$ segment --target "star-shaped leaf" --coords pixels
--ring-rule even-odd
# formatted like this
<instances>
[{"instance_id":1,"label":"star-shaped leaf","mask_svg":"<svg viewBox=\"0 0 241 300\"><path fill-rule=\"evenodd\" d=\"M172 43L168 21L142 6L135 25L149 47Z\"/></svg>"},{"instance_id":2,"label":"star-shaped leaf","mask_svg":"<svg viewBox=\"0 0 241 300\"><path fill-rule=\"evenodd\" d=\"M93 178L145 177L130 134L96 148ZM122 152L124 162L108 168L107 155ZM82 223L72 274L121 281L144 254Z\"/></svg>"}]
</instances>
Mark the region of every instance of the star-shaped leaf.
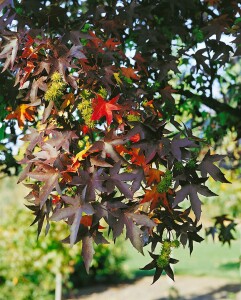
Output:
<instances>
[{"instance_id":1,"label":"star-shaped leaf","mask_svg":"<svg viewBox=\"0 0 241 300\"><path fill-rule=\"evenodd\" d=\"M89 270L91 262L93 258L93 256L95 252L93 246L93 238L90 236L84 236L82 240L82 249L81 254L83 258L86 270L89 275Z\"/></svg>"},{"instance_id":2,"label":"star-shaped leaf","mask_svg":"<svg viewBox=\"0 0 241 300\"><path fill-rule=\"evenodd\" d=\"M105 185L108 193L112 193L115 189L117 187L122 194L128 199L132 199L133 195L133 193L131 190L131 186L127 182L135 179L135 174L127 173L128 172L119 173L120 171L121 165L121 161L117 163L110 169L109 174L104 173L104 176L106 180Z\"/></svg>"},{"instance_id":3,"label":"star-shaped leaf","mask_svg":"<svg viewBox=\"0 0 241 300\"><path fill-rule=\"evenodd\" d=\"M73 246L76 240L83 213L86 213L87 215L91 215L95 212L91 204L84 202L77 196L73 198L66 196L62 196L62 198L66 204L69 204L69 206L64 208L58 209L55 211L51 217L51 220L55 221L59 221L63 219L68 219L69 223L71 223L70 232L71 230L70 239L70 245Z\"/></svg>"},{"instance_id":4,"label":"star-shaped leaf","mask_svg":"<svg viewBox=\"0 0 241 300\"><path fill-rule=\"evenodd\" d=\"M6 59L5 62L2 72L4 72L10 65L10 68L13 68L14 63L17 55L19 43L18 37L15 35L13 34L8 36L9 35L2 36L6 41L5 45L3 47L2 45L2 50L0 54L0 59L4 58Z\"/></svg>"},{"instance_id":5,"label":"star-shaped leaf","mask_svg":"<svg viewBox=\"0 0 241 300\"><path fill-rule=\"evenodd\" d=\"M139 74L138 76L135 72L139 71L131 68L121 67L121 71L124 76L131 79L138 80L140 79Z\"/></svg>"},{"instance_id":6,"label":"star-shaped leaf","mask_svg":"<svg viewBox=\"0 0 241 300\"><path fill-rule=\"evenodd\" d=\"M225 183L230 183L225 177L224 175L218 167L214 165L214 161L215 162L219 161L225 157L224 155L220 155L216 154L214 155L210 155L210 149L206 154L202 161L198 167L198 170L200 170L203 177L207 177L207 172L214 180L219 181Z\"/></svg>"},{"instance_id":7,"label":"star-shaped leaf","mask_svg":"<svg viewBox=\"0 0 241 300\"><path fill-rule=\"evenodd\" d=\"M36 109L36 107L28 105L29 104L20 104L16 109L16 110L12 112L8 115L6 116L6 120L15 119L17 119L18 124L20 128L23 128L24 125L26 120L31 121L31 122L34 121L34 116Z\"/></svg>"},{"instance_id":8,"label":"star-shaped leaf","mask_svg":"<svg viewBox=\"0 0 241 300\"><path fill-rule=\"evenodd\" d=\"M113 119L113 111L120 110L121 108L121 106L115 103L119 100L120 95L118 95L110 100L108 101L104 100L101 95L96 95L98 96L94 99L93 100L93 110L94 110L92 115L91 120L100 120L101 117L105 116L106 118L107 123L109 126Z\"/></svg>"},{"instance_id":9,"label":"star-shaped leaf","mask_svg":"<svg viewBox=\"0 0 241 300\"><path fill-rule=\"evenodd\" d=\"M213 196L217 196L217 195L209 190L208 187L200 185L195 185L190 184L183 186L180 190L176 192L176 196L174 201L173 206L174 207L184 200L188 195L191 202L191 206L194 213L198 221L200 219L201 213L201 204L202 204L197 194L198 193L199 193L207 197Z\"/></svg>"},{"instance_id":10,"label":"star-shaped leaf","mask_svg":"<svg viewBox=\"0 0 241 300\"><path fill-rule=\"evenodd\" d=\"M49 195L55 187L59 194L61 194L61 191L58 183L59 173L56 169L46 164L40 163L38 163L37 167L34 171L30 172L27 173L28 176L39 181L44 182L44 184L40 191L39 196L40 207L41 209L48 198Z\"/></svg>"},{"instance_id":11,"label":"star-shaped leaf","mask_svg":"<svg viewBox=\"0 0 241 300\"><path fill-rule=\"evenodd\" d=\"M159 267L157 261L159 257L159 255L154 254L150 252L149 253L150 255L153 259L150 263L145 266L146 267L141 268L141 270L150 270L155 268L156 270L154 275L152 284L153 284L159 279L163 272L164 270L168 276L174 281L174 274L172 269L170 266L170 264L175 264L179 261L178 260L171 258L169 258L169 263L164 267Z\"/></svg>"}]
</instances>

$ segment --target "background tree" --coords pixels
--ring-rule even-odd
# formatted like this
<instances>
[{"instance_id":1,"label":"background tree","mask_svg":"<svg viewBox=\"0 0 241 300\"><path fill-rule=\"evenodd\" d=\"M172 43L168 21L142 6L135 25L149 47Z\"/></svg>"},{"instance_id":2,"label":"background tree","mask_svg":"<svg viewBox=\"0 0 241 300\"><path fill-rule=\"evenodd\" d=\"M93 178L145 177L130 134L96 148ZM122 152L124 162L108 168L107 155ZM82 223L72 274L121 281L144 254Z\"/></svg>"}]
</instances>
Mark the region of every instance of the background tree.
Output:
<instances>
[{"instance_id":1,"label":"background tree","mask_svg":"<svg viewBox=\"0 0 241 300\"><path fill-rule=\"evenodd\" d=\"M201 242L200 232L201 202L198 195L214 196L206 184L208 176L223 183L228 182L215 163L223 159L223 155L213 154L207 148L211 145L215 148L221 144L224 136L234 134L238 144L240 136L240 105L237 61L240 53L240 6L238 1L144 1L31 1L9 1L0 1L2 45L0 56L4 73L3 81L2 107L11 113L1 112L1 135L3 139L2 158L3 172L10 174L13 166L16 173L20 170L12 155L11 141L16 144L20 133L14 119L25 135L22 139L29 142L22 162L27 165L20 176L20 181L32 179L28 184L30 192L27 198L32 204L28 207L35 213L39 235L45 221L47 233L50 220L57 221L65 220L70 227L70 235L65 241L72 244L82 240L82 253L87 271L94 253L92 243L108 243L103 234L103 223L112 239L116 239L125 229L127 237L140 253L146 244L152 244L152 262L144 268L155 268L154 282L158 279L164 270L173 279L173 274L170 264L177 263L171 256L171 248L187 244L192 253L194 241ZM220 240L229 242L233 235L224 235L222 224L233 221L222 215L216 222L220 227ZM229 154L233 161L222 164L231 168L237 168L239 156L238 152ZM154 254L157 243L162 245L161 254ZM182 203L187 198L191 206L185 209ZM232 47L228 41L234 36ZM10 88L14 80L15 88Z\"/></svg>"}]
</instances>

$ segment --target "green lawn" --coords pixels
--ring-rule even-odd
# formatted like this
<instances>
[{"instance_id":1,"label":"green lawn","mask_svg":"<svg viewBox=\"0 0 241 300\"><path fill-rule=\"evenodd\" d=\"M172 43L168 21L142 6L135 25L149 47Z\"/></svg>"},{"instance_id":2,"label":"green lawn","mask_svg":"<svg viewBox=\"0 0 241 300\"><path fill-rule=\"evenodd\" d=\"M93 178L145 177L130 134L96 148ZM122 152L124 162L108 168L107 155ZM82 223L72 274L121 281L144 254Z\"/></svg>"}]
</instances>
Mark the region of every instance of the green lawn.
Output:
<instances>
[{"instance_id":1,"label":"green lawn","mask_svg":"<svg viewBox=\"0 0 241 300\"><path fill-rule=\"evenodd\" d=\"M204 276L223 277L237 280L240 276L239 269L240 247L240 240L233 242L231 248L227 245L222 245L218 242L213 243L210 239L209 241L204 241L200 244L195 244L193 253L190 257L188 249L179 248L173 252L173 257L179 260L179 263L175 265L175 274L181 274L199 276ZM137 276L152 274L154 272L140 271L139 268L152 261L146 249L145 251L145 256L143 256L133 249L133 248L127 240L126 245L128 248L129 257L127 261L127 265L131 273Z\"/></svg>"}]
</instances>

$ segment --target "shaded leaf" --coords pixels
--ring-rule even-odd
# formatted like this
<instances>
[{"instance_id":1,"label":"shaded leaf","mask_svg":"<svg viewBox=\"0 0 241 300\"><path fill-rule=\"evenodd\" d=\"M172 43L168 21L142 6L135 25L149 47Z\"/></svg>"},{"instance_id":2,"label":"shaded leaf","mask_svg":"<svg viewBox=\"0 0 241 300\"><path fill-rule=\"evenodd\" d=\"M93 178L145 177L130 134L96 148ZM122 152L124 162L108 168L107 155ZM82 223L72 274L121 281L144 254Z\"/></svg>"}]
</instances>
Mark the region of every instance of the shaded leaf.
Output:
<instances>
[{"instance_id":1,"label":"shaded leaf","mask_svg":"<svg viewBox=\"0 0 241 300\"><path fill-rule=\"evenodd\" d=\"M28 176L39 181L44 182L44 184L40 191L39 196L40 207L42 208L47 199L49 195L53 190L55 188L60 194L61 192L58 182L59 174L59 172L54 168L50 166L45 164L39 163L37 167L34 171L30 172L27 173Z\"/></svg>"},{"instance_id":2,"label":"shaded leaf","mask_svg":"<svg viewBox=\"0 0 241 300\"><path fill-rule=\"evenodd\" d=\"M93 256L95 252L93 246L93 238L89 236L84 236L82 240L82 250L81 254L83 258L86 270L89 275L89 270L91 262L93 258Z\"/></svg>"},{"instance_id":3,"label":"shaded leaf","mask_svg":"<svg viewBox=\"0 0 241 300\"><path fill-rule=\"evenodd\" d=\"M207 177L207 172L214 180L219 181L225 183L230 183L225 177L224 175L218 167L213 164L213 163L218 161L224 158L226 156L222 155L210 155L210 149L206 154L202 161L198 167L198 170L200 170L203 177Z\"/></svg>"}]
</instances>

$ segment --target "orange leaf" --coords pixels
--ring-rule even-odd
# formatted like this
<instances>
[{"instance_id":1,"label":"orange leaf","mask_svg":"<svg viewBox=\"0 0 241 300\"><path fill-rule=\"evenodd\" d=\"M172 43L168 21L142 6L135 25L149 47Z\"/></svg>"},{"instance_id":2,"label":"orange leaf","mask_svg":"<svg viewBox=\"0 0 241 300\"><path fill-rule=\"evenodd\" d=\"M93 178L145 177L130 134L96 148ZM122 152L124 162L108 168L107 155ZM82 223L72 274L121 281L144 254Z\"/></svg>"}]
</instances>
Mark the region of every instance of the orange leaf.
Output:
<instances>
[{"instance_id":1,"label":"orange leaf","mask_svg":"<svg viewBox=\"0 0 241 300\"><path fill-rule=\"evenodd\" d=\"M110 38L105 42L105 46L111 50L115 50L117 46L121 44L118 40L117 43L114 38Z\"/></svg>"},{"instance_id":2,"label":"orange leaf","mask_svg":"<svg viewBox=\"0 0 241 300\"><path fill-rule=\"evenodd\" d=\"M69 94L63 96L64 101L61 106L61 110L63 110L71 104L74 104L75 98L74 99L74 95L73 93L69 93Z\"/></svg>"},{"instance_id":3,"label":"orange leaf","mask_svg":"<svg viewBox=\"0 0 241 300\"><path fill-rule=\"evenodd\" d=\"M141 201L140 203L151 202L150 210L152 211L154 209L160 206L164 207L165 208L170 212L172 211L168 200L167 197L167 193L159 193L156 186L152 186L151 189L152 190L146 190L145 193L144 197Z\"/></svg>"},{"instance_id":4,"label":"orange leaf","mask_svg":"<svg viewBox=\"0 0 241 300\"><path fill-rule=\"evenodd\" d=\"M130 153L131 157L132 155L131 162L137 165L143 166L144 167L146 163L146 160L144 155L143 154L139 154L140 149L138 148L134 148Z\"/></svg>"},{"instance_id":5,"label":"orange leaf","mask_svg":"<svg viewBox=\"0 0 241 300\"><path fill-rule=\"evenodd\" d=\"M121 155L123 156L125 154L130 154L130 152L126 147L121 144L117 145L114 146L114 147L117 152Z\"/></svg>"},{"instance_id":6,"label":"orange leaf","mask_svg":"<svg viewBox=\"0 0 241 300\"><path fill-rule=\"evenodd\" d=\"M25 48L23 52L21 57L23 58L27 58L30 59L28 58L37 59L38 57L39 56L35 53L34 52L34 51L32 47L28 48Z\"/></svg>"},{"instance_id":7,"label":"orange leaf","mask_svg":"<svg viewBox=\"0 0 241 300\"><path fill-rule=\"evenodd\" d=\"M139 78L141 77L134 72L137 72L137 70L131 68L121 67L121 69L122 73L125 77L130 78L137 80L141 79Z\"/></svg>"},{"instance_id":8,"label":"orange leaf","mask_svg":"<svg viewBox=\"0 0 241 300\"><path fill-rule=\"evenodd\" d=\"M34 44L34 39L32 39L32 37L28 35L27 38L27 42L25 43L25 47L23 52L21 58L25 58L30 59L28 58L37 59L38 57L38 56L35 52L32 46L33 42Z\"/></svg>"},{"instance_id":9,"label":"orange leaf","mask_svg":"<svg viewBox=\"0 0 241 300\"><path fill-rule=\"evenodd\" d=\"M34 121L34 114L36 110L36 107L31 106L27 104L20 104L16 109L16 110L7 115L5 119L8 120L13 119L17 119L19 127L22 129L26 120L31 121L31 122Z\"/></svg>"},{"instance_id":10,"label":"orange leaf","mask_svg":"<svg viewBox=\"0 0 241 300\"><path fill-rule=\"evenodd\" d=\"M149 187L151 184L160 182L161 178L164 174L165 173L157 169L150 168L147 175L147 183Z\"/></svg>"}]
</instances>

